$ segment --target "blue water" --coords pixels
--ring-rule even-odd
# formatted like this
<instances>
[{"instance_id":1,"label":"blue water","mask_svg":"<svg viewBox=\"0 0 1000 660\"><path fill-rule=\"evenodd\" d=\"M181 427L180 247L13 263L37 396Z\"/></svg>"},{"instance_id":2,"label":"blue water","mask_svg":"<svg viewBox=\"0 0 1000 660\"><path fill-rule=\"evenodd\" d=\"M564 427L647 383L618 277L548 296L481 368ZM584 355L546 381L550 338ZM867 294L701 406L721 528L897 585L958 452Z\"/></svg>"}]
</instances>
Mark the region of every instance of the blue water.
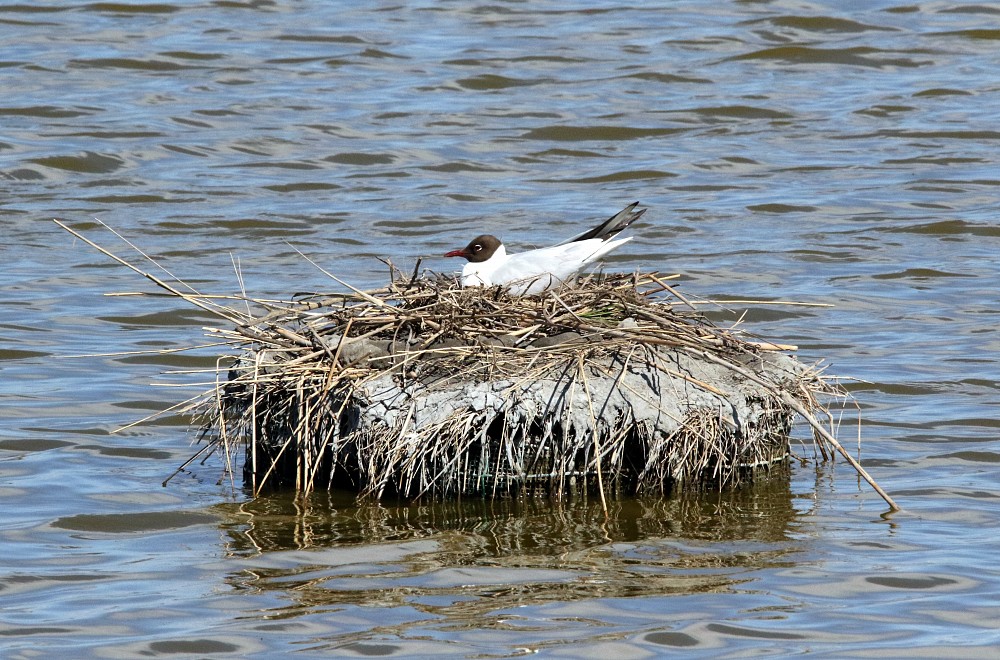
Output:
<instances>
[{"instance_id":1,"label":"blue water","mask_svg":"<svg viewBox=\"0 0 1000 660\"><path fill-rule=\"evenodd\" d=\"M314 2L52 3L0 6L0 261L0 657L488 656L650 657L657 656L995 657L1000 623L997 524L998 404L998 143L1000 13L987 3L724 3L693 1L654 7L608 4L427 2L350 7ZM339 288L297 251L357 287L379 286L387 270L377 257L449 272L456 264L435 257L487 230L517 249L562 240L637 199L650 209L609 266L677 273L683 293L699 299L766 299L833 304L829 307L731 305L712 314L775 341L799 345L798 358L844 378L857 403L843 407L839 436L861 461L904 510L895 514L844 464L793 463L791 474L740 491L614 503L606 520L597 502L379 505L324 492L305 499L283 493L254 500L224 476L222 456L195 464L160 486L196 449L188 417L173 412L130 426L210 387L218 348L154 355L142 352L207 344L202 328L219 322L173 298L114 294L155 293L154 285L56 227L58 217L110 250L159 273L95 219L119 231L163 267L201 291L262 297Z\"/></svg>"}]
</instances>

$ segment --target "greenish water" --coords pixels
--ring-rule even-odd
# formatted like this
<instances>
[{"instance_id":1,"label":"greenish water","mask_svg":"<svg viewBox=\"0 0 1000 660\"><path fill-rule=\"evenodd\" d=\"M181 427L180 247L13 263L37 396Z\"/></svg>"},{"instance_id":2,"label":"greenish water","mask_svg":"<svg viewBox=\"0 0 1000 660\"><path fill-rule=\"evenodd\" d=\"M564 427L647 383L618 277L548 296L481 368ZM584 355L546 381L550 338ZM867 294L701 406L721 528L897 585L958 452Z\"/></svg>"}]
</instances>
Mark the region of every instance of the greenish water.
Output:
<instances>
[{"instance_id":1,"label":"greenish water","mask_svg":"<svg viewBox=\"0 0 1000 660\"><path fill-rule=\"evenodd\" d=\"M0 5L0 389L0 657L475 656L653 657L657 656L994 657L1000 640L997 465L1000 461L998 143L1000 13L989 4L678 2L658 6L543 2L424 2L354 6L334 2L203 2ZM433 258L488 230L518 249L561 241L637 199L650 209L610 266L679 273L682 292L698 298L775 299L832 303L832 308L741 306L717 313L769 339L799 345L799 358L846 377L860 409L845 409L840 439L853 446L860 416L863 464L905 509L895 514L845 465L799 465L767 482L735 492L614 503L606 519L597 502L543 503L359 504L342 495L248 497L225 480L215 458L160 485L194 450L187 418L172 414L112 432L199 392L216 362L213 348L156 356L131 353L201 344L212 317L167 298L103 295L152 290L152 285L57 228L50 219L60 217L120 254L130 251L94 219L117 229L175 274L204 291L276 296L333 286L297 249L358 287L384 282L383 257L445 271L456 265Z\"/></svg>"}]
</instances>

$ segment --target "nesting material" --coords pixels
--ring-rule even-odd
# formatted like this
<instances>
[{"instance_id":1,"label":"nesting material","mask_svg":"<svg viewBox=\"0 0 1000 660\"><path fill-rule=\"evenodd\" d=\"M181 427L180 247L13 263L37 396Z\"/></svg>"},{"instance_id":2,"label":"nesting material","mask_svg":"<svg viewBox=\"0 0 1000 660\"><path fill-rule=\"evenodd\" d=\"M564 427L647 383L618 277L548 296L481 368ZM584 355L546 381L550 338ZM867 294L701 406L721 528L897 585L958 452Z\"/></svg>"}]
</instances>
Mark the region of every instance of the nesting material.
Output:
<instances>
[{"instance_id":1,"label":"nesting material","mask_svg":"<svg viewBox=\"0 0 1000 660\"><path fill-rule=\"evenodd\" d=\"M367 495L494 495L539 488L559 497L574 490L596 488L606 509L605 491L662 492L672 488L733 483L787 456L792 415L798 415L812 427L817 452L826 460L835 449L894 511L900 508L836 438L826 410L816 397L843 396L843 389L779 351L794 348L750 341L701 319L690 304L654 274L585 279L570 287L526 297L513 297L502 289L460 288L456 278L393 278L384 290L305 298L291 302L203 294L179 279L112 228L101 225L169 279L139 268L57 219L57 226L176 297L225 321L228 328L206 330L238 353L233 368L215 370L216 386L204 394L161 411L203 412L205 445L179 469L221 450L232 475L232 459L244 448L246 480L256 494L267 486L288 484L305 493L319 487L349 487Z\"/></svg>"},{"instance_id":2,"label":"nesting material","mask_svg":"<svg viewBox=\"0 0 1000 660\"><path fill-rule=\"evenodd\" d=\"M560 495L579 489L625 492L666 492L673 488L730 485L787 457L793 410L782 398L790 395L809 410L817 409L815 394L834 392L822 376L769 344L747 341L711 324L674 296L656 275L618 275L584 280L571 287L527 297L512 296L501 289L462 288L450 277L399 279L383 290L302 299L276 308L269 315L223 333L247 348L211 401L207 428L215 443L246 447L245 477L255 492L266 486L288 486L307 492L316 488L347 487L371 496L493 496L528 490Z\"/></svg>"}]
</instances>

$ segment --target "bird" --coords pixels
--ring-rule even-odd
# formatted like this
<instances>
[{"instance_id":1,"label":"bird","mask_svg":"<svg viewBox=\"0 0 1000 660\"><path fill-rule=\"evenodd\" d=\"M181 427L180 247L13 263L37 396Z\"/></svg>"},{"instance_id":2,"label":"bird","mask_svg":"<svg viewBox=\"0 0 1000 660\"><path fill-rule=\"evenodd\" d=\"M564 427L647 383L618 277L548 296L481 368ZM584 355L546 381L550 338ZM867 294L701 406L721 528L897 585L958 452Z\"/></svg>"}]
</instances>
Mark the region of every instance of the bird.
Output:
<instances>
[{"instance_id":1,"label":"bird","mask_svg":"<svg viewBox=\"0 0 1000 660\"><path fill-rule=\"evenodd\" d=\"M647 209L635 210L639 203L635 202L596 227L556 245L515 254L508 254L501 240L492 235L484 234L473 239L466 247L448 252L443 257L463 257L468 261L462 269L461 282L463 287L503 285L514 295L532 295L560 286L583 270L588 265L629 241L632 237L616 239L617 235L644 214Z\"/></svg>"}]
</instances>

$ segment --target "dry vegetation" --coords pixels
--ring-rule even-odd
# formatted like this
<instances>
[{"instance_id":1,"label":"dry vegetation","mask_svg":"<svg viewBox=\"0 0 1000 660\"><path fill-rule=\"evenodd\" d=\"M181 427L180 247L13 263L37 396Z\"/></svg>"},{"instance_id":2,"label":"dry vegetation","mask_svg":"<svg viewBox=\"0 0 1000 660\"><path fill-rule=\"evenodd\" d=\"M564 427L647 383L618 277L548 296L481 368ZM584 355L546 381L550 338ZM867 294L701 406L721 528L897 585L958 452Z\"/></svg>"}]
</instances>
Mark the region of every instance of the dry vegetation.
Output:
<instances>
[{"instance_id":1,"label":"dry vegetation","mask_svg":"<svg viewBox=\"0 0 1000 660\"><path fill-rule=\"evenodd\" d=\"M316 487L347 486L369 495L495 494L530 485L558 493L585 483L641 490L662 490L676 483L731 483L747 473L742 468L766 465L785 455L791 412L772 394L755 386L763 410L752 429L723 411L727 391L671 366L676 351L710 352L721 359L759 354L759 349L665 303L654 303L637 286L664 287L650 276L586 280L575 287L531 297L511 297L501 290L461 289L452 278L395 279L386 289L306 299L283 304L250 325L218 332L245 352L208 407L209 438L229 446L249 442L248 478L256 489L271 481L308 491ZM818 375L804 370L769 384L776 390L793 390L812 408L814 391L829 389ZM659 394L626 373L686 383L671 401L678 411L661 419ZM610 400L617 388L629 387L630 410ZM710 394L693 406L691 389ZM640 407L660 420L653 423L634 410Z\"/></svg>"},{"instance_id":2,"label":"dry vegetation","mask_svg":"<svg viewBox=\"0 0 1000 660\"><path fill-rule=\"evenodd\" d=\"M455 278L394 274L385 289L312 296L288 301L215 297L199 294L174 278L168 282L140 269L60 223L74 235L172 293L228 321L209 333L228 348L229 363L217 371L217 387L178 408L201 414L205 444L193 459L221 451L230 469L242 456L246 483L256 494L266 487L290 486L304 492L345 486L369 496L488 496L540 490L558 497L574 491L619 492L664 492L675 487L716 487L737 482L787 457L792 419L798 415L812 427L818 456L838 450L894 509L895 505L836 440L823 401L845 393L820 373L803 366L773 344L752 341L709 323L656 274L589 277L573 286L535 296L515 297L499 289L461 289Z\"/></svg>"}]
</instances>

